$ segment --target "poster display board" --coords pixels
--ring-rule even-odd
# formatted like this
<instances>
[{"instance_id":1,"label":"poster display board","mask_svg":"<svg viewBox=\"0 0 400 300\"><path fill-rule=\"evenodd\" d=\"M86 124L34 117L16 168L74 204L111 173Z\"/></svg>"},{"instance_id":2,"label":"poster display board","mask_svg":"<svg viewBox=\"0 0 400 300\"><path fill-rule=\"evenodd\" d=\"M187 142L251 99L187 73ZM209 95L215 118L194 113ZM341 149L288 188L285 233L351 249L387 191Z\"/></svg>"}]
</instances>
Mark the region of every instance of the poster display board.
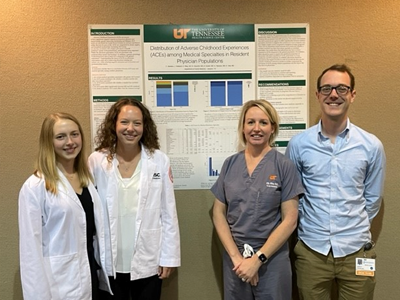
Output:
<instances>
[{"instance_id":1,"label":"poster display board","mask_svg":"<svg viewBox=\"0 0 400 300\"><path fill-rule=\"evenodd\" d=\"M273 24L265 25L243 24L204 24L200 25L89 25L89 58L92 138L96 135L97 128L109 107L122 96L134 97L143 101L150 110L157 125L161 149L170 157L174 178L174 188L179 189L209 189L216 180L225 158L240 150L238 146L237 122L242 104L251 99L266 99L274 105L281 117L280 133L275 146L283 153L290 138L307 127L308 117L308 91L309 33L308 24Z\"/></svg>"}]
</instances>

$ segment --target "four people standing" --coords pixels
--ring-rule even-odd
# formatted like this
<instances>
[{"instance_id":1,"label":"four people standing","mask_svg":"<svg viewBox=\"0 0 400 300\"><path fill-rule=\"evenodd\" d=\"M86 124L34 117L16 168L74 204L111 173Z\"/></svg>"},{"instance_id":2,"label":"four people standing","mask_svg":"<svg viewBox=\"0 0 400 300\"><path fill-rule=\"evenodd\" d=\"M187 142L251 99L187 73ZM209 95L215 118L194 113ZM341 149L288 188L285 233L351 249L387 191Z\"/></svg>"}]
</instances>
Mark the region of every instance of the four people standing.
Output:
<instances>
[{"instance_id":1,"label":"four people standing","mask_svg":"<svg viewBox=\"0 0 400 300\"><path fill-rule=\"evenodd\" d=\"M356 258L370 258L369 263L374 264L375 252L370 231L371 223L379 211L383 194L386 161L382 143L373 135L351 123L348 117L348 111L356 96L354 76L346 65L333 65L322 72L318 79L316 96L321 109L321 119L319 123L291 139L286 152L296 165L305 189L305 195L300 199L299 212L298 242L295 247L297 282L301 299L330 299L332 283L336 281L340 299L364 300L373 298L375 283L374 277L356 275L356 262Z\"/></svg>"},{"instance_id":2,"label":"four people standing","mask_svg":"<svg viewBox=\"0 0 400 300\"><path fill-rule=\"evenodd\" d=\"M301 299L329 299L333 280L338 284L339 299L372 299L375 285L374 277L355 275L357 259L364 258L374 265L375 252L370 231L371 224L381 205L386 162L382 144L377 138L348 121L348 111L356 96L354 76L346 65L334 65L322 72L318 79L316 95L321 109L321 121L317 124L291 139L286 152L287 158L271 147L279 129L278 114L269 102L262 100L248 101L243 105L238 125L239 139L245 149L226 159L218 179L211 190L216 197L213 208L213 222L224 249L223 266L225 299L291 299L291 273L287 240L296 227L299 216L298 241L295 247L297 282ZM111 107L98 131L96 151L89 158L90 174L86 161L82 128L73 116L63 113L52 114L43 121L36 172L25 182L20 192L19 205L21 279L25 299L160 299L162 279L167 278L180 263L180 241L172 174L168 157L160 151L156 126L148 109L138 100L123 97ZM109 291L109 279L113 295L99 291L98 287Z\"/></svg>"}]
</instances>

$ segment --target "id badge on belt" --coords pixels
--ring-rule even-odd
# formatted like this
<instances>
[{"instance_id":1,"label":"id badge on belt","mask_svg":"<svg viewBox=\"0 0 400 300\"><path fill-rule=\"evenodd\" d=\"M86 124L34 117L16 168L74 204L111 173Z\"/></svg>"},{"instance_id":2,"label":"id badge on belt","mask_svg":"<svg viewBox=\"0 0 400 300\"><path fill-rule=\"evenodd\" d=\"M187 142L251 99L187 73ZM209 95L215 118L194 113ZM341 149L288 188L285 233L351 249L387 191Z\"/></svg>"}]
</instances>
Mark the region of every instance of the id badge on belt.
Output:
<instances>
[{"instance_id":1,"label":"id badge on belt","mask_svg":"<svg viewBox=\"0 0 400 300\"><path fill-rule=\"evenodd\" d=\"M367 243L366 243L364 247L364 257L355 259L355 267L356 265L355 271L356 275L361 276L368 276L373 277L375 274L375 259L373 258L366 258L366 254L365 251L371 250L375 245L376 244L372 241Z\"/></svg>"}]
</instances>

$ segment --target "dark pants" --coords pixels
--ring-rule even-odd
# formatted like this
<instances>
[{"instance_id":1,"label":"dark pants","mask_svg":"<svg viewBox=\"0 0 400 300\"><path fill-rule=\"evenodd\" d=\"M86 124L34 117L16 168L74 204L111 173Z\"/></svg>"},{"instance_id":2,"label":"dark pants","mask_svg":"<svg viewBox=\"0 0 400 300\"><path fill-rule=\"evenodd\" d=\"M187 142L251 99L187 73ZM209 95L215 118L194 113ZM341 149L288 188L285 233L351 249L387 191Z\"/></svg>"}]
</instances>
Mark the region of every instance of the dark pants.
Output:
<instances>
[{"instance_id":1,"label":"dark pants","mask_svg":"<svg viewBox=\"0 0 400 300\"><path fill-rule=\"evenodd\" d=\"M130 273L117 273L116 279L109 277L110 285L114 296L112 296L106 292L102 291L100 298L102 300L159 300L161 295L162 280L158 278L158 275L156 275L146 278L130 281Z\"/></svg>"}]
</instances>

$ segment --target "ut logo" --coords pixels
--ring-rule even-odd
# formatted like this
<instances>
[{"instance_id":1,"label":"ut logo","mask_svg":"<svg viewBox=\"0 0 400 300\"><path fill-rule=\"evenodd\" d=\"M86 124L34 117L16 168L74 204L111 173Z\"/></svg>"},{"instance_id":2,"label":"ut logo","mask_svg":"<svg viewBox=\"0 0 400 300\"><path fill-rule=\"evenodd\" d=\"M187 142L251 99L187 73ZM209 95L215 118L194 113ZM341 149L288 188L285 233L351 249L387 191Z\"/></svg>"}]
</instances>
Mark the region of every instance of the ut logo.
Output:
<instances>
[{"instance_id":1,"label":"ut logo","mask_svg":"<svg viewBox=\"0 0 400 300\"><path fill-rule=\"evenodd\" d=\"M189 29L174 29L173 31L173 35L175 39L187 39L187 33L191 30Z\"/></svg>"}]
</instances>

